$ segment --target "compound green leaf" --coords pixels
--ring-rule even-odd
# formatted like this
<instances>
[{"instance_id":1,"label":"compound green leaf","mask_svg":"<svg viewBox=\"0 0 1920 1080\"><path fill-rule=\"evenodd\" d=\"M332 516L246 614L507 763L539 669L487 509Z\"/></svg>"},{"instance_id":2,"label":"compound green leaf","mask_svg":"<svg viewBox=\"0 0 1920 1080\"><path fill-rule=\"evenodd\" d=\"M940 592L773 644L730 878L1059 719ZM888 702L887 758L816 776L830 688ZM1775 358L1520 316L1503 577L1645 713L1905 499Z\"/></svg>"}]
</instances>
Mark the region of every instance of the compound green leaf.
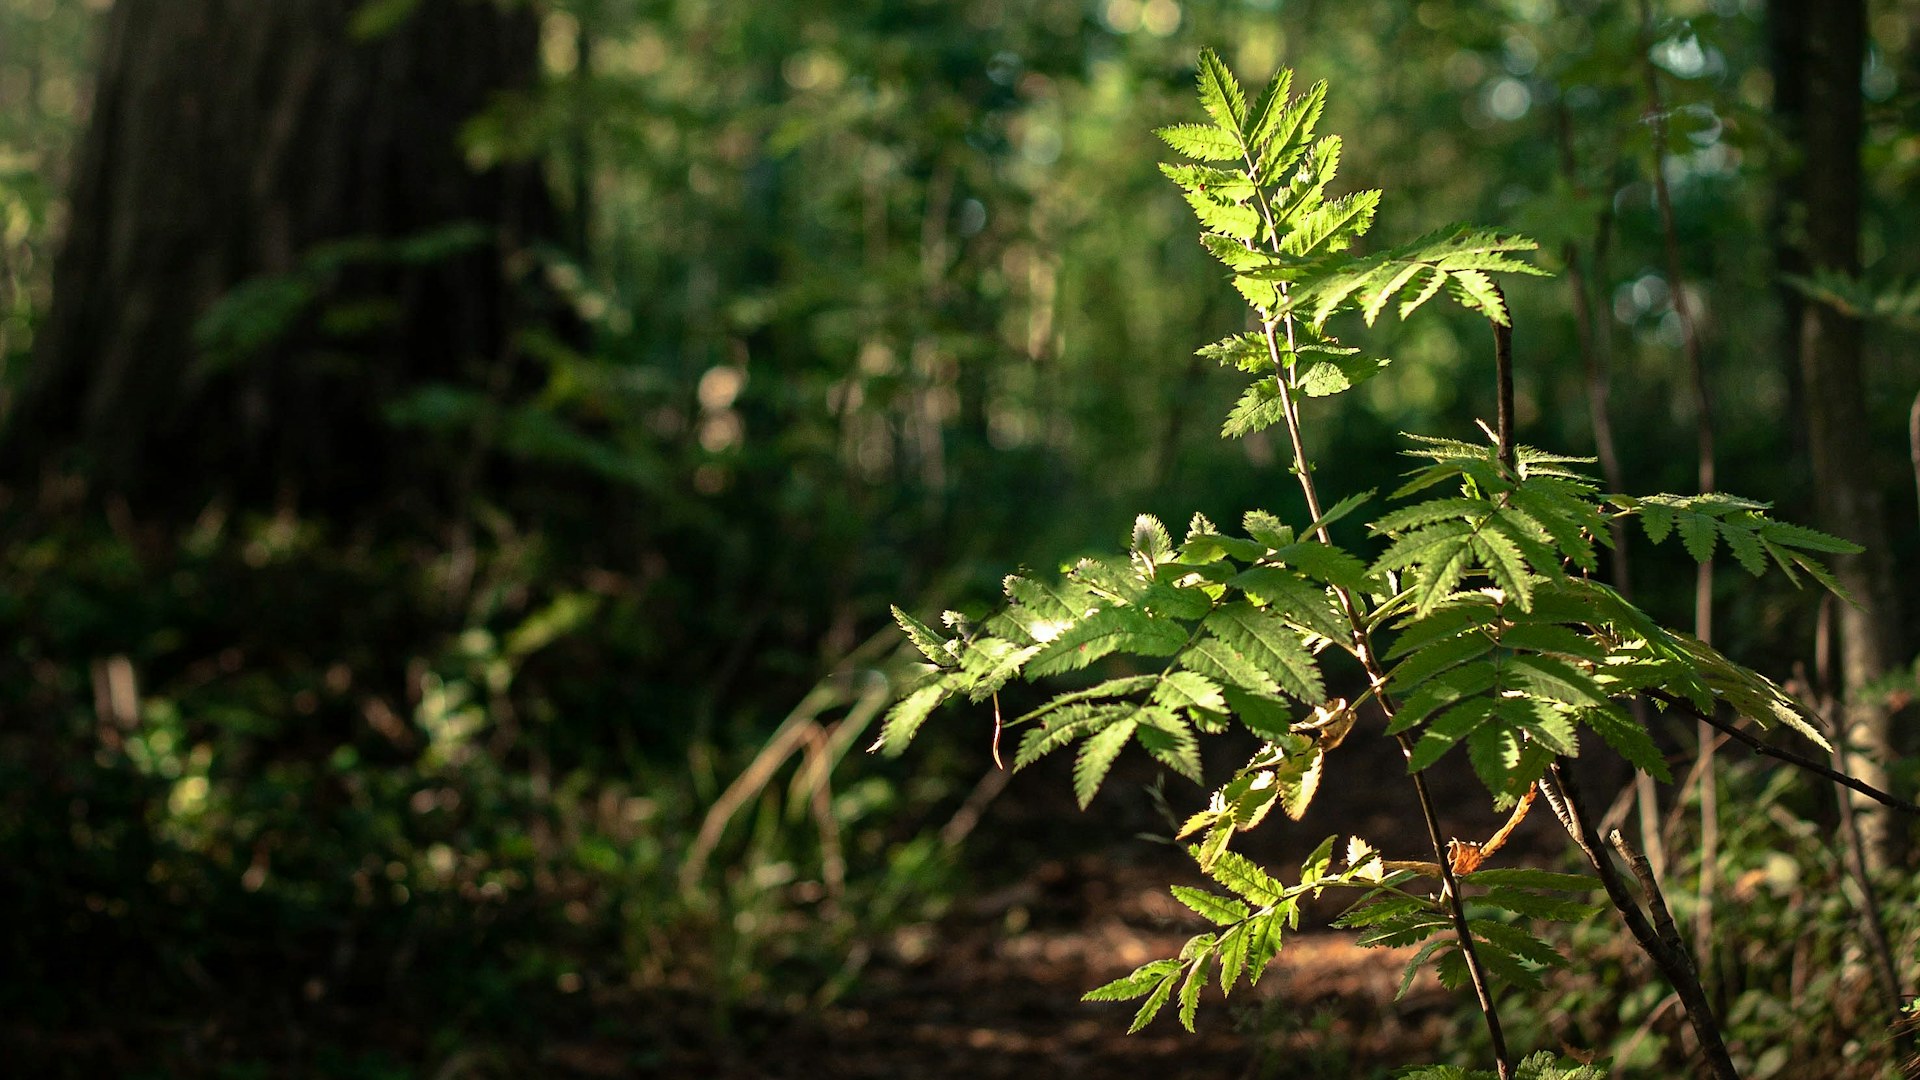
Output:
<instances>
[{"instance_id":1,"label":"compound green leaf","mask_svg":"<svg viewBox=\"0 0 1920 1080\"><path fill-rule=\"evenodd\" d=\"M1244 972L1248 955L1249 940L1252 935L1250 926L1243 923L1234 927L1221 936L1219 943L1219 981L1223 995L1230 995Z\"/></svg>"},{"instance_id":2,"label":"compound green leaf","mask_svg":"<svg viewBox=\"0 0 1920 1080\"><path fill-rule=\"evenodd\" d=\"M1645 729L1623 711L1616 708L1586 710L1581 713L1581 719L1613 749L1632 765L1658 780L1665 782L1671 780L1671 775L1665 760Z\"/></svg>"},{"instance_id":3,"label":"compound green leaf","mask_svg":"<svg viewBox=\"0 0 1920 1080\"><path fill-rule=\"evenodd\" d=\"M1219 854L1206 869L1208 876L1255 907L1264 908L1278 905L1283 899L1286 889L1281 883L1244 856L1232 851L1226 851ZM1198 858L1198 846L1188 849Z\"/></svg>"},{"instance_id":4,"label":"compound green leaf","mask_svg":"<svg viewBox=\"0 0 1920 1080\"><path fill-rule=\"evenodd\" d=\"M1153 1019L1169 1000L1179 976L1179 968L1177 964L1175 970L1161 979L1137 1012L1128 1030L1129 1034L1136 1033L1142 1029Z\"/></svg>"},{"instance_id":5,"label":"compound green leaf","mask_svg":"<svg viewBox=\"0 0 1920 1080\"><path fill-rule=\"evenodd\" d=\"M1484 868L1462 876L1463 880L1489 888L1502 887L1526 889L1589 892L1599 884L1595 878L1582 874L1565 873L1526 867Z\"/></svg>"},{"instance_id":6,"label":"compound green leaf","mask_svg":"<svg viewBox=\"0 0 1920 1080\"><path fill-rule=\"evenodd\" d=\"M1165 708L1150 707L1141 709L1137 716L1139 724L1135 734L1139 742L1153 757L1196 784L1202 782L1201 760L1196 736L1186 721Z\"/></svg>"},{"instance_id":7,"label":"compound green leaf","mask_svg":"<svg viewBox=\"0 0 1920 1080\"><path fill-rule=\"evenodd\" d=\"M1493 715L1495 699L1483 697L1475 697L1454 705L1438 715L1422 734L1409 756L1407 768L1410 773L1422 771L1436 762L1459 741L1469 736Z\"/></svg>"},{"instance_id":8,"label":"compound green leaf","mask_svg":"<svg viewBox=\"0 0 1920 1080\"><path fill-rule=\"evenodd\" d=\"M1370 379L1385 369L1392 362L1384 358L1344 357L1339 359L1318 360L1305 367L1298 375L1298 385L1302 393L1311 398L1329 397L1344 392Z\"/></svg>"},{"instance_id":9,"label":"compound green leaf","mask_svg":"<svg viewBox=\"0 0 1920 1080\"><path fill-rule=\"evenodd\" d=\"M1300 540L1278 545L1268 558L1271 562L1296 568L1309 577L1329 585L1355 592L1367 592L1375 585L1366 564L1346 551L1314 540Z\"/></svg>"},{"instance_id":10,"label":"compound green leaf","mask_svg":"<svg viewBox=\"0 0 1920 1080\"><path fill-rule=\"evenodd\" d=\"M1236 161L1243 156L1237 137L1214 126L1198 124L1177 124L1158 129L1156 133L1170 148L1187 157L1204 162Z\"/></svg>"},{"instance_id":11,"label":"compound green leaf","mask_svg":"<svg viewBox=\"0 0 1920 1080\"><path fill-rule=\"evenodd\" d=\"M1106 1002L1132 1000L1148 994L1170 974L1178 972L1182 966L1177 959L1161 959L1144 964L1127 975L1084 993L1081 1000L1088 1002Z\"/></svg>"},{"instance_id":12,"label":"compound green leaf","mask_svg":"<svg viewBox=\"0 0 1920 1080\"><path fill-rule=\"evenodd\" d=\"M1234 75L1211 48L1205 48L1200 53L1197 76L1200 100L1203 107L1222 130L1237 135L1246 130L1247 110L1243 91Z\"/></svg>"},{"instance_id":13,"label":"compound green leaf","mask_svg":"<svg viewBox=\"0 0 1920 1080\"><path fill-rule=\"evenodd\" d=\"M1214 924L1224 926L1240 922L1248 918L1249 910L1245 902L1185 886L1172 886L1171 891L1173 896L1184 905Z\"/></svg>"},{"instance_id":14,"label":"compound green leaf","mask_svg":"<svg viewBox=\"0 0 1920 1080\"><path fill-rule=\"evenodd\" d=\"M1322 81L1316 83L1304 94L1272 113L1272 118L1255 131L1254 146L1256 165L1255 176L1261 183L1272 184L1304 154L1324 108L1327 84Z\"/></svg>"},{"instance_id":15,"label":"compound green leaf","mask_svg":"<svg viewBox=\"0 0 1920 1080\"><path fill-rule=\"evenodd\" d=\"M1325 700L1324 684L1316 663L1302 644L1297 633L1279 619L1244 601L1223 605L1207 617L1205 625L1214 636L1231 646L1268 676L1282 689L1305 704L1316 704Z\"/></svg>"},{"instance_id":16,"label":"compound green leaf","mask_svg":"<svg viewBox=\"0 0 1920 1080\"><path fill-rule=\"evenodd\" d=\"M1013 769L1018 772L1048 754L1134 714L1136 706L1122 704L1099 704L1079 703L1060 708L1046 717L1041 726L1035 727L1025 733L1017 749Z\"/></svg>"},{"instance_id":17,"label":"compound green leaf","mask_svg":"<svg viewBox=\"0 0 1920 1080\"><path fill-rule=\"evenodd\" d=\"M1302 258L1324 253L1342 251L1370 228L1379 202L1381 191L1370 189L1345 196L1328 203L1303 216L1282 240L1282 250L1287 254Z\"/></svg>"},{"instance_id":18,"label":"compound green leaf","mask_svg":"<svg viewBox=\"0 0 1920 1080\"><path fill-rule=\"evenodd\" d=\"M1222 438L1236 438L1271 427L1284 421L1286 415L1284 398L1275 377L1267 377L1255 381L1247 386L1224 422L1221 431Z\"/></svg>"},{"instance_id":19,"label":"compound green leaf","mask_svg":"<svg viewBox=\"0 0 1920 1080\"><path fill-rule=\"evenodd\" d=\"M1197 709L1215 712L1226 711L1228 707L1219 686L1203 675L1190 671L1174 671L1160 678L1154 688L1151 698L1155 703L1171 709Z\"/></svg>"},{"instance_id":20,"label":"compound green leaf","mask_svg":"<svg viewBox=\"0 0 1920 1080\"><path fill-rule=\"evenodd\" d=\"M1104 608L1070 626L1042 645L1038 653L1027 662L1027 674L1032 677L1066 672L1083 668L1095 660L1117 650L1144 656L1167 656L1179 651L1188 640L1188 630L1176 621L1154 617L1133 608Z\"/></svg>"},{"instance_id":21,"label":"compound green leaf","mask_svg":"<svg viewBox=\"0 0 1920 1080\"><path fill-rule=\"evenodd\" d=\"M1074 790L1080 807L1084 810L1097 792L1112 764L1138 727L1137 720L1127 719L1112 724L1089 738L1083 743L1073 771Z\"/></svg>"},{"instance_id":22,"label":"compound green leaf","mask_svg":"<svg viewBox=\"0 0 1920 1080\"><path fill-rule=\"evenodd\" d=\"M1197 642L1181 654L1180 663L1186 669L1227 684L1226 691L1229 701L1233 700L1234 688L1241 688L1253 695L1270 697L1279 693L1280 689L1273 679L1232 645L1216 637L1207 637Z\"/></svg>"},{"instance_id":23,"label":"compound green leaf","mask_svg":"<svg viewBox=\"0 0 1920 1080\"><path fill-rule=\"evenodd\" d=\"M1145 559L1152 563L1158 563L1169 559L1174 553L1172 541L1164 525L1152 514L1141 514L1136 517L1131 536L1131 550L1134 555Z\"/></svg>"},{"instance_id":24,"label":"compound green leaf","mask_svg":"<svg viewBox=\"0 0 1920 1080\"><path fill-rule=\"evenodd\" d=\"M1190 963L1179 993L1179 1019L1183 1027L1190 1032L1194 1031L1194 1023L1199 994L1207 986L1213 952L1210 946L1198 952Z\"/></svg>"},{"instance_id":25,"label":"compound green leaf","mask_svg":"<svg viewBox=\"0 0 1920 1080\"><path fill-rule=\"evenodd\" d=\"M883 723L881 734L875 745L888 756L897 756L902 753L930 714L953 691L944 678L920 687L890 708Z\"/></svg>"},{"instance_id":26,"label":"compound green leaf","mask_svg":"<svg viewBox=\"0 0 1920 1080\"><path fill-rule=\"evenodd\" d=\"M948 650L946 641L925 624L909 615L897 606L892 606L891 610L896 623L901 627L917 650L933 663L944 668L954 667L957 663L955 656Z\"/></svg>"},{"instance_id":27,"label":"compound green leaf","mask_svg":"<svg viewBox=\"0 0 1920 1080\"><path fill-rule=\"evenodd\" d=\"M1285 568L1264 565L1250 568L1230 580L1229 585L1240 590L1284 618L1331 640L1344 640L1349 632L1348 624L1324 585Z\"/></svg>"}]
</instances>

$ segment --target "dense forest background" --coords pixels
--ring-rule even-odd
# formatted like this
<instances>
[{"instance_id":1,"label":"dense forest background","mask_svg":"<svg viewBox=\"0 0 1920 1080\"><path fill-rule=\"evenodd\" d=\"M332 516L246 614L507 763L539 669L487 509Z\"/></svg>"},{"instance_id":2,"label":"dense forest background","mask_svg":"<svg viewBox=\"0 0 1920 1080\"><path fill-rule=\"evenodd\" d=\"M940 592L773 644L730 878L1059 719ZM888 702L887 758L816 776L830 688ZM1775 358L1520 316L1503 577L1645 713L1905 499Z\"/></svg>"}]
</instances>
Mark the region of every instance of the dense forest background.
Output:
<instances>
[{"instance_id":1,"label":"dense forest background","mask_svg":"<svg viewBox=\"0 0 1920 1080\"><path fill-rule=\"evenodd\" d=\"M1870 548L1838 568L1858 608L1721 565L1703 584L1670 546L1623 548L1642 605L1855 719L1857 765L1911 795L1916 579L1898 571L1920 556L1920 49L1913 6L1899 3L1204 0L801 0L772 6L700 0L0 0L0 915L0 1040L37 1075L642 1075L703 1065L771 1076L772 1032L858 995L876 966L1038 857L1141 831L1136 783L1080 817L990 778L987 717L950 712L908 762L859 755L907 670L887 607L984 609L1005 573L1119 545L1136 512L1235 521L1250 507L1302 514L1274 440L1214 438L1240 380L1193 353L1245 317L1158 162L1153 127L1185 118L1197 48L1208 43L1252 81L1283 64L1335 85L1324 129L1346 135L1345 182L1387 190L1375 235L1405 239L1465 219L1535 236L1555 277L1512 284L1521 440L1599 458L1593 471L1639 491L1733 490ZM1829 794L1722 750L1713 772L1643 796L1678 849L1714 854L1668 867L1731 942L1708 961L1756 1075L1803 1076L1804 1054L1873 1076L1885 1049L1857 1037L1860 986ZM1343 402L1310 454L1337 488L1391 487L1405 430L1466 434L1493 410L1486 325L1457 311L1377 331L1391 368ZM1627 1001L1586 1046L1656 1062L1685 1045L1657 998ZM1895 912L1920 895L1907 826L1872 819L1874 879ZM1913 991L1912 908L1893 925ZM1677 754L1695 735L1677 722L1659 730Z\"/></svg>"}]
</instances>

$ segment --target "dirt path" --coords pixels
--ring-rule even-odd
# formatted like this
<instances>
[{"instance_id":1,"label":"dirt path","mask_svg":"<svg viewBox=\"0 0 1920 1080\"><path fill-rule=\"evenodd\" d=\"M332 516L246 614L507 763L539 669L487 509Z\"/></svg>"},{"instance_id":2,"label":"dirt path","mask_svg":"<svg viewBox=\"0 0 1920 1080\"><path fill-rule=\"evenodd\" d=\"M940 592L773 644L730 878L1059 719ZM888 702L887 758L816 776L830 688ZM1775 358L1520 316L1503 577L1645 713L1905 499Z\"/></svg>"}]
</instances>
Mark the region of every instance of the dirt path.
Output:
<instances>
[{"instance_id":1,"label":"dirt path","mask_svg":"<svg viewBox=\"0 0 1920 1080\"><path fill-rule=\"evenodd\" d=\"M1170 1007L1141 1034L1126 1035L1134 1005L1080 1002L1080 994L1153 959L1171 956L1205 924L1168 894L1169 883L1205 885L1183 851L1136 838L1143 831L1166 831L1146 810L1138 784L1125 784L1083 816L1047 777L1023 777L980 825L986 865L1027 867L1012 883L967 895L938 923L907 927L879 945L850 996L809 1016L771 1018L760 1034L708 1060L674 1060L659 1075L701 1075L733 1080L961 1080L1034 1080L1112 1076L1161 1080L1386 1076L1395 1067L1435 1057L1456 1002L1427 975L1400 1001L1393 1000L1405 954L1357 948L1350 933L1320 929L1338 908L1308 914L1256 989L1242 988L1224 1003L1215 988L1203 997L1195 1035L1181 1030ZM1326 835L1356 826L1389 841L1401 834L1404 809L1366 783L1332 791L1306 822L1277 829L1253 854L1284 872ZM1492 825L1483 794L1475 791L1461 825L1465 836ZM1077 837L1079 854L1048 858L1043 853L1071 850Z\"/></svg>"},{"instance_id":2,"label":"dirt path","mask_svg":"<svg viewBox=\"0 0 1920 1080\"><path fill-rule=\"evenodd\" d=\"M1447 1006L1444 995L1424 985L1395 1004L1399 966L1394 956L1352 946L1350 935L1309 931L1293 938L1257 988L1223 1004L1214 990L1203 1002L1195 1035L1180 1029L1170 1009L1139 1035L1125 1035L1133 1005L1081 1003L1080 994L1149 960L1174 955L1201 923L1167 895L1164 875L1088 857L1070 864L1047 863L1015 886L984 898L940 926L899 933L853 998L789 1032L778 1059L731 1062L721 1076L859 1080L906 1077L1007 1080L1124 1076L1162 1080L1362 1076L1432 1048ZM1070 911L1089 907L1098 913L1076 921Z\"/></svg>"}]
</instances>

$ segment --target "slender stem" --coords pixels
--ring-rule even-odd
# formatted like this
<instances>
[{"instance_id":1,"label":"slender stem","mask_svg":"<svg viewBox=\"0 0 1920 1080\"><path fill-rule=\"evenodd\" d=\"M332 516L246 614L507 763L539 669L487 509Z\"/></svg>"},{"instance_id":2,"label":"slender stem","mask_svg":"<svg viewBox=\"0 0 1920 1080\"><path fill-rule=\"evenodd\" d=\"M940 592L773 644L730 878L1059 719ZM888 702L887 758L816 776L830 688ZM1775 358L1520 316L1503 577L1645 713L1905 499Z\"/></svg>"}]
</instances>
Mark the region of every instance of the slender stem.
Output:
<instances>
[{"instance_id":1,"label":"slender stem","mask_svg":"<svg viewBox=\"0 0 1920 1080\"><path fill-rule=\"evenodd\" d=\"M1441 876L1452 929L1461 950L1488 1033L1500 1080L1511 1080L1512 1068L1492 987L1476 950L1459 883L1446 852L1435 807L1422 770L1411 773L1423 818ZM1334 587L1352 631L1354 651L1368 673L1371 688L1390 724L1396 710L1385 688L1386 677L1373 652L1363 610L1348 589ZM1284 416L1295 457L1295 473L1311 514L1316 521L1323 516L1301 437L1297 403L1285 378L1278 379ZM1265 334L1276 366L1281 361L1274 319L1264 322ZM1411 759L1412 742L1403 734L1397 737L1404 756ZM1322 542L1331 542L1324 526L1317 532ZM1285 318L1291 346L1291 316Z\"/></svg>"},{"instance_id":2,"label":"slender stem","mask_svg":"<svg viewBox=\"0 0 1920 1080\"><path fill-rule=\"evenodd\" d=\"M1488 1032L1499 1080L1512 1080L1513 1070L1491 984L1476 950L1458 881L1449 861L1434 804L1422 771L1415 771L1412 778L1443 885L1450 920ZM1262 329L1276 373L1286 427L1294 457L1294 471L1313 521L1320 521L1324 516L1305 450L1298 407L1286 358L1297 355L1294 321L1291 314L1262 318ZM1373 652L1364 609L1358 599L1345 587L1333 587L1351 629L1353 651L1367 672L1371 687L1390 724L1396 709L1385 688L1386 677ZM1256 181L1256 198L1272 250L1279 252L1270 206ZM1411 757L1412 744L1404 734L1397 738L1404 756ZM1330 533L1323 523L1315 533L1322 542L1331 544ZM1287 340L1284 356L1278 338L1283 329ZM1283 301L1288 293L1284 282L1279 288ZM1247 161L1250 177L1255 174L1254 162Z\"/></svg>"},{"instance_id":3,"label":"slender stem","mask_svg":"<svg viewBox=\"0 0 1920 1080\"><path fill-rule=\"evenodd\" d=\"M1502 290L1495 285L1495 294L1506 313L1506 322L1491 318L1495 344L1496 390L1496 423L1499 462L1517 484L1519 477L1514 429L1514 393L1512 347L1512 315Z\"/></svg>"},{"instance_id":4,"label":"slender stem","mask_svg":"<svg viewBox=\"0 0 1920 1080\"><path fill-rule=\"evenodd\" d=\"M1294 471L1305 498L1310 518L1318 522L1323 516L1303 443L1296 401L1283 373L1278 379L1284 417L1294 458ZM1283 364L1275 322L1270 320L1262 326L1271 354L1277 366ZM1292 321L1289 315L1285 320L1288 340L1287 353L1291 355L1293 346ZM1316 534L1323 542L1330 543L1330 535L1324 524ZM1344 601L1351 607L1351 599L1346 597L1342 589Z\"/></svg>"},{"instance_id":5,"label":"slender stem","mask_svg":"<svg viewBox=\"0 0 1920 1080\"><path fill-rule=\"evenodd\" d=\"M1484 1017L1500 1080L1511 1080L1511 1065L1496 1001L1490 984L1476 951L1457 876L1453 870L1440 833L1437 815L1423 772L1416 770L1412 775L1423 818L1441 875L1450 921L1468 970L1478 1006ZM1403 754L1411 758L1412 742L1403 734L1398 739Z\"/></svg>"}]
</instances>

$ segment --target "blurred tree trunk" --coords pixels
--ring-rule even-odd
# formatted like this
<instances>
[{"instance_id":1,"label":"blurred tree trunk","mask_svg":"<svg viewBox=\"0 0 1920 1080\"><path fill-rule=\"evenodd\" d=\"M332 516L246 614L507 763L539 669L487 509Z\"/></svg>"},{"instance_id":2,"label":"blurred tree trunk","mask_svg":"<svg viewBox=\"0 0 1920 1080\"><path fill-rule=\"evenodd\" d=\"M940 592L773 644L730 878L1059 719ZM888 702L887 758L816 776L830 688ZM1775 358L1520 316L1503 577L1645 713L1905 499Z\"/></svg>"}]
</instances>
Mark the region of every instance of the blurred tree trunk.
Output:
<instances>
[{"instance_id":1,"label":"blurred tree trunk","mask_svg":"<svg viewBox=\"0 0 1920 1080\"><path fill-rule=\"evenodd\" d=\"M1835 560L1837 577L1859 606L1838 605L1839 691L1851 745L1862 752L1851 757L1852 771L1883 788L1893 751L1887 701L1869 689L1900 661L1899 622L1884 493L1875 480L1884 473L1870 439L1863 376L1862 327L1858 321L1823 303L1797 304L1796 343L1814 488L1821 527L1865 546L1864 554ZM1783 267L1858 275L1861 216L1863 109L1861 79L1868 31L1864 0L1822 3L1805 0L1774 0L1776 73L1798 82L1775 88L1781 122L1800 153L1783 180L1783 198L1801 227L1787 231L1799 250L1782 259ZM1879 805L1865 801L1860 812L1871 861L1885 864L1893 833Z\"/></svg>"},{"instance_id":2,"label":"blurred tree trunk","mask_svg":"<svg viewBox=\"0 0 1920 1080\"><path fill-rule=\"evenodd\" d=\"M124 495L140 510L191 515L215 495L254 505L296 499L305 507L360 510L421 489L418 447L404 447L380 415L383 404L425 381L492 385L508 359L517 310L512 256L547 223L546 197L530 167L472 170L458 134L500 92L530 87L537 73L538 20L528 9L481 0L272 0L119 0L107 15L92 117L70 192L71 227L54 272L54 296L20 403L6 433L5 461L18 480L77 469L100 491ZM236 285L266 276L279 283L250 308L245 355L218 357L195 345L195 323ZM432 255L393 242L433 234L469 237ZM313 252L332 242L336 265L317 270Z\"/></svg>"}]
</instances>

